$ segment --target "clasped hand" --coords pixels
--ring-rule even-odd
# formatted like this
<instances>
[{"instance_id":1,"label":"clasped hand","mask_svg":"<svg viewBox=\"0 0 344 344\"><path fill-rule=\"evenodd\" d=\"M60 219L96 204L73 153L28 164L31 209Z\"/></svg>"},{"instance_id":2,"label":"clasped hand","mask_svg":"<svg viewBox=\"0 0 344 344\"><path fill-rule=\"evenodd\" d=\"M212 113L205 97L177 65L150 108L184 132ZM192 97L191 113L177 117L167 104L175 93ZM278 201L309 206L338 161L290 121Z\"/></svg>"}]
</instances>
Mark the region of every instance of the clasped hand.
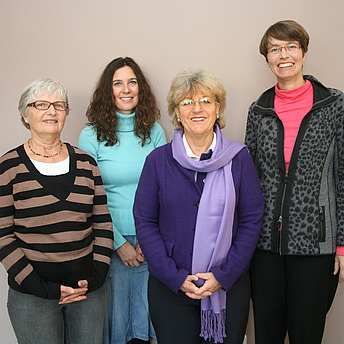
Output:
<instances>
[{"instance_id":1,"label":"clasped hand","mask_svg":"<svg viewBox=\"0 0 344 344\"><path fill-rule=\"evenodd\" d=\"M136 248L128 242L126 242L120 247L116 250L117 253L120 258L125 266L129 268L134 267L138 267L142 265L145 261L145 259L141 249L139 245L138 244Z\"/></svg>"},{"instance_id":2,"label":"clasped hand","mask_svg":"<svg viewBox=\"0 0 344 344\"><path fill-rule=\"evenodd\" d=\"M222 288L221 284L217 281L212 271L207 273L198 273L195 275L188 275L184 282L180 288L180 290L184 292L187 296L193 299L202 299L210 296L218 290ZM202 279L206 282L199 288L194 282L200 280L198 279Z\"/></svg>"},{"instance_id":3,"label":"clasped hand","mask_svg":"<svg viewBox=\"0 0 344 344\"><path fill-rule=\"evenodd\" d=\"M83 300L87 299L86 293L88 289L88 282L85 280L80 280L78 283L79 288L74 288L61 285L60 290L60 297L59 304L66 304Z\"/></svg>"}]
</instances>

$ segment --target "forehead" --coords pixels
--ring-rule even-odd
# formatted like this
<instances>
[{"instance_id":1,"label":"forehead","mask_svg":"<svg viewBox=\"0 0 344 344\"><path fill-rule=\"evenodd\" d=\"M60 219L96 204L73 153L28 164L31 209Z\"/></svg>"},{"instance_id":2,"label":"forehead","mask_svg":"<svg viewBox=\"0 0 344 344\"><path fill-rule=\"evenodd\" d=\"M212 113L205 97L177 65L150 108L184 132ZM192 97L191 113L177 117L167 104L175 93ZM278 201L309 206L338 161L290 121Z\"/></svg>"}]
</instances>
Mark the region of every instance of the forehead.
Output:
<instances>
[{"instance_id":1,"label":"forehead","mask_svg":"<svg viewBox=\"0 0 344 344\"><path fill-rule=\"evenodd\" d=\"M113 80L124 79L131 79L135 78L136 80L136 76L132 68L128 66L125 66L120 68L115 71L113 76Z\"/></svg>"},{"instance_id":2,"label":"forehead","mask_svg":"<svg viewBox=\"0 0 344 344\"><path fill-rule=\"evenodd\" d=\"M51 101L52 100L56 101L60 101L64 100L62 98L57 91L55 91L49 94L47 91L40 91L42 92L38 92L35 97L35 100L47 100Z\"/></svg>"},{"instance_id":3,"label":"forehead","mask_svg":"<svg viewBox=\"0 0 344 344\"><path fill-rule=\"evenodd\" d=\"M271 37L270 37L268 41L268 45L271 46L282 46L288 44L292 42L296 42L293 40L281 40Z\"/></svg>"},{"instance_id":4,"label":"forehead","mask_svg":"<svg viewBox=\"0 0 344 344\"><path fill-rule=\"evenodd\" d=\"M212 95L211 91L207 88L197 88L187 93L183 98L198 98L207 97L211 97Z\"/></svg>"}]
</instances>

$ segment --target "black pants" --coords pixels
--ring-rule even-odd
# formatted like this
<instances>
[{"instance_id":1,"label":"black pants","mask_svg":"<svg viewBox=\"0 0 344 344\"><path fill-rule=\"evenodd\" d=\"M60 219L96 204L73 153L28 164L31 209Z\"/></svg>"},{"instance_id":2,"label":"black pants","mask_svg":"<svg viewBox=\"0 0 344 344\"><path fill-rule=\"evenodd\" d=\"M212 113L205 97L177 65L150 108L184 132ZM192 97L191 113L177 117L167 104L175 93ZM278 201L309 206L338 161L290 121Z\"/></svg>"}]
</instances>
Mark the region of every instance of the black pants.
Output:
<instances>
[{"instance_id":1,"label":"black pants","mask_svg":"<svg viewBox=\"0 0 344 344\"><path fill-rule=\"evenodd\" d=\"M260 250L256 250L251 263L250 274L251 278L253 307L254 311L255 339L255 344L283 344L288 330L290 344L321 344L327 312L331 305L336 291L339 275L333 276L334 264L334 255L314 256L283 256L273 253Z\"/></svg>"},{"instance_id":2,"label":"black pants","mask_svg":"<svg viewBox=\"0 0 344 344\"><path fill-rule=\"evenodd\" d=\"M201 308L201 304L200 300L195 300L188 297L181 291L177 294L173 292L164 284L154 277L150 276L148 286L148 295L150 314L157 337L158 344L191 344L214 343L214 341L206 341L200 337L201 325L201 319L200 314ZM250 283L248 271L240 278L227 293L226 310L227 314L226 319L226 332L227 336L224 340L223 344L242 344L245 334L249 311Z\"/></svg>"}]
</instances>

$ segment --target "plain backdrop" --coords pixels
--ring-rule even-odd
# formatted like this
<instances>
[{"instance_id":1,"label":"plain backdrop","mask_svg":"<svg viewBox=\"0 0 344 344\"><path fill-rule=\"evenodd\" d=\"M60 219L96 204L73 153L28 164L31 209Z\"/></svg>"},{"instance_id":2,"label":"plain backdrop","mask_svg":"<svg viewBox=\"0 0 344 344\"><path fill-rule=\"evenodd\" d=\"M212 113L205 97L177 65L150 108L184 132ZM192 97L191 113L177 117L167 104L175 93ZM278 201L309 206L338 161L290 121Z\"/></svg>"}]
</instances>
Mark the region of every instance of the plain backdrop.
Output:
<instances>
[{"instance_id":1,"label":"plain backdrop","mask_svg":"<svg viewBox=\"0 0 344 344\"><path fill-rule=\"evenodd\" d=\"M344 90L343 69L344 46L343 42L344 22L344 0L291 0L287 1L275 0L129 0L125 1L113 0L0 0L0 149L1 155L8 150L21 144L29 138L30 133L21 123L17 107L19 96L27 85L40 77L49 77L59 80L67 86L71 111L62 134L62 139L76 146L79 134L86 122L85 112L99 75L110 61L119 56L129 56L135 59L151 81L157 96L162 115L161 122L169 142L173 135L173 129L167 114L166 97L172 78L182 69L190 67L202 67L212 70L223 83L228 93L226 114L227 122L224 132L230 140L243 141L248 107L264 90L275 84L275 79L258 50L260 40L266 29L278 20L293 19L302 24L311 36L309 51L304 67L304 74L312 74L326 85ZM344 287L340 285L333 305L329 313L323 343L332 344L344 344L344 328L343 323ZM0 343L11 344L16 342L8 319L6 306L7 292L6 271L0 267ZM247 332L249 344L254 344L252 320L251 315Z\"/></svg>"}]
</instances>

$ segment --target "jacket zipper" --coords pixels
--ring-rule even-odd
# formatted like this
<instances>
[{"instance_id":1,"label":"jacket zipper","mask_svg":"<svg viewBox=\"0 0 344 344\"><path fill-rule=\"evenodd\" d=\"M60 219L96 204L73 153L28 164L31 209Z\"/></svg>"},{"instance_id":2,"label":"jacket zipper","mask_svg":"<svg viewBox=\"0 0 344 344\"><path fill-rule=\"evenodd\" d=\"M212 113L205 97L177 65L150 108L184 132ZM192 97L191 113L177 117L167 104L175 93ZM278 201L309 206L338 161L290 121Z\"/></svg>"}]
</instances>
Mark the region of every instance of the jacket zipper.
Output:
<instances>
[{"instance_id":1,"label":"jacket zipper","mask_svg":"<svg viewBox=\"0 0 344 344\"><path fill-rule=\"evenodd\" d=\"M282 242L281 244L282 238L282 233L283 215L283 211L285 199L286 191L288 180L288 169L285 173L284 180L283 192L282 197L281 207L277 225L279 233L279 254L281 254L282 250Z\"/></svg>"},{"instance_id":2,"label":"jacket zipper","mask_svg":"<svg viewBox=\"0 0 344 344\"><path fill-rule=\"evenodd\" d=\"M282 252L282 227L283 217L282 217L285 200L287 185L288 184L289 170L295 157L293 159L295 147L298 142L300 131L305 120L309 115L312 111L312 108L304 117L301 122L296 136L295 139L289 163L289 169L285 171L284 179L284 183L282 197L280 212L280 215L278 219L279 239L279 253L281 256ZM284 129L283 122L280 120L282 124L283 132L283 143L284 141L285 132ZM286 166L285 159L284 150L283 148L284 166ZM275 115L279 118L277 114Z\"/></svg>"},{"instance_id":3,"label":"jacket zipper","mask_svg":"<svg viewBox=\"0 0 344 344\"><path fill-rule=\"evenodd\" d=\"M301 123L295 140L289 165L290 168L291 164L295 146L298 140L300 130L306 117L315 110L328 105L329 104L334 101L332 94L329 98L329 96L325 99L323 99L319 102L314 100L313 105L311 109L304 117ZM286 191L288 179L288 171L286 171L285 174L284 184L280 212L276 226L278 231L278 235L279 255L282 251L281 236L283 217L282 217ZM281 122L283 128L283 123L277 114L274 108L265 108L259 105L255 105L257 106L257 112L267 115L271 114ZM322 224L324 230L320 232L325 236L325 219ZM314 84L311 80L313 86L314 88ZM283 136L284 134L284 127L283 129ZM322 216L325 217L324 213Z\"/></svg>"},{"instance_id":4,"label":"jacket zipper","mask_svg":"<svg viewBox=\"0 0 344 344\"><path fill-rule=\"evenodd\" d=\"M325 242L325 220L324 207L322 206L319 207L320 223L320 229L319 242Z\"/></svg>"}]
</instances>

